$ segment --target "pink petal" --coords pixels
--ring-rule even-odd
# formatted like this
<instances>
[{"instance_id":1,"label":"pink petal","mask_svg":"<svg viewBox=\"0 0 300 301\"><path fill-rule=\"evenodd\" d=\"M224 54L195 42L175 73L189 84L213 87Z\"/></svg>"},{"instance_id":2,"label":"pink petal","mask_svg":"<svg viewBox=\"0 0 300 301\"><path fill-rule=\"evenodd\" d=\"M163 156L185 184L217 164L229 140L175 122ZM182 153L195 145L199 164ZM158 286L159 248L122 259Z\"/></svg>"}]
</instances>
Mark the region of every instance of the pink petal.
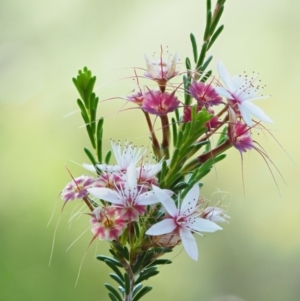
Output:
<instances>
[{"instance_id":1,"label":"pink petal","mask_svg":"<svg viewBox=\"0 0 300 301\"><path fill-rule=\"evenodd\" d=\"M191 232L187 229L182 227L181 229L180 227L180 235L184 248L189 256L194 260L197 261L198 259L198 250L195 238L194 237Z\"/></svg>"},{"instance_id":2,"label":"pink petal","mask_svg":"<svg viewBox=\"0 0 300 301\"><path fill-rule=\"evenodd\" d=\"M164 234L172 232L176 227L177 226L174 220L169 218L167 219L165 219L149 228L146 232L147 235L155 235L155 236Z\"/></svg>"},{"instance_id":3,"label":"pink petal","mask_svg":"<svg viewBox=\"0 0 300 301\"><path fill-rule=\"evenodd\" d=\"M164 207L169 214L174 217L175 216L178 214L178 209L176 208L174 200L163 190L158 187L154 185L152 185L152 189L153 189L155 195L159 201L160 202L161 202Z\"/></svg>"}]
</instances>

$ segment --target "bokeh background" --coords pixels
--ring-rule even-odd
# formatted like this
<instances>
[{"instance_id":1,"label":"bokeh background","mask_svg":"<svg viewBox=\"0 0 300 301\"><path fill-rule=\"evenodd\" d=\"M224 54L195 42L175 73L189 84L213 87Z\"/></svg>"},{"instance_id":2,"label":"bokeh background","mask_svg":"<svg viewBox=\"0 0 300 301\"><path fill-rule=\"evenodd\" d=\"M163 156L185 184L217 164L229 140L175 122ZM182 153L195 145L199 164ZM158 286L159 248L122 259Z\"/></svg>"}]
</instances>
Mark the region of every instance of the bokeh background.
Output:
<instances>
[{"instance_id":1,"label":"bokeh background","mask_svg":"<svg viewBox=\"0 0 300 301\"><path fill-rule=\"evenodd\" d=\"M107 254L107 244L103 242L91 245L84 260L78 285L74 287L80 264L91 238L89 230L66 252L71 243L88 228L88 218L83 217L69 224L68 219L76 204L70 204L62 214L56 236L52 264L48 265L54 231L60 216L62 204L58 197L59 192L70 179L65 164L75 177L84 173L83 169L72 162L88 162L82 149L89 144L76 105L77 93L70 80L82 66L89 66L98 77L97 92L101 99L125 95L135 87L131 79L123 79L132 75L132 66L144 67L143 54L159 53L160 45L168 47L172 53L178 52L183 63L186 56L192 55L188 37L191 31L201 40L205 21L205 0L154 0L150 1L125 0L65 0L41 1L1 0L0 5L0 165L1 188L0 215L0 300L74 300L108 300L103 284L111 280L108 275L109 269L102 263L94 260L95 254L102 253ZM243 156L245 190L243 186L241 158L236 150L230 150L227 158L206 178L202 194L209 198L219 189L223 192L231 219L229 224L224 226L224 231L198 239L200 258L196 264L179 248L173 253L174 263L167 268L162 268L159 276L144 284L153 284L154 289L144 300L267 301L300 300L300 247L299 228L300 224L299 179L299 79L300 60L299 25L300 2L296 0L253 1L228 0L222 20L226 28L212 49L214 71L218 60L222 60L232 74L257 71L266 87L265 94L271 94L271 98L258 103L276 123L268 127L275 138L256 133L255 138L264 148L282 175L284 182L276 170L272 168L277 185L263 159L253 150ZM124 103L119 100L101 102L98 114L105 116L105 148L109 147L109 139L129 139L138 145L147 143L147 129L141 114L133 109L113 115ZM54 216L47 227L53 211Z\"/></svg>"}]
</instances>

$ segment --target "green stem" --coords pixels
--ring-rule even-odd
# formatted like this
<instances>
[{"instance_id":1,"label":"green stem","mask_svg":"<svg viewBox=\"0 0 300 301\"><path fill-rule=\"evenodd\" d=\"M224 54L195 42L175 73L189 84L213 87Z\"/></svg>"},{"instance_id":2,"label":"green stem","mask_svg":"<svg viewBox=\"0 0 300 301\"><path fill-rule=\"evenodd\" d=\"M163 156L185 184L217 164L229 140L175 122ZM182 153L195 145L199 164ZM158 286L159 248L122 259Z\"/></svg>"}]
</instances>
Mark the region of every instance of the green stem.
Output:
<instances>
[{"instance_id":1,"label":"green stem","mask_svg":"<svg viewBox=\"0 0 300 301\"><path fill-rule=\"evenodd\" d=\"M222 153L228 149L232 146L230 139L227 139L224 143L218 146L214 149L208 152L201 155L197 158L198 162L201 164L205 163L208 159L213 158Z\"/></svg>"},{"instance_id":2,"label":"green stem","mask_svg":"<svg viewBox=\"0 0 300 301\"><path fill-rule=\"evenodd\" d=\"M159 143L156 137L152 124L152 123L149 115L150 114L144 111L142 112L144 113L147 123L151 136L152 144L154 153L156 156L158 161L159 160L162 158L162 157Z\"/></svg>"},{"instance_id":3,"label":"green stem","mask_svg":"<svg viewBox=\"0 0 300 301\"><path fill-rule=\"evenodd\" d=\"M162 147L164 154L164 159L166 159L166 160L170 158L169 150L170 132L169 122L168 117L167 115L162 115L164 116L160 116L161 120L162 130L162 137L163 135L162 142Z\"/></svg>"}]
</instances>

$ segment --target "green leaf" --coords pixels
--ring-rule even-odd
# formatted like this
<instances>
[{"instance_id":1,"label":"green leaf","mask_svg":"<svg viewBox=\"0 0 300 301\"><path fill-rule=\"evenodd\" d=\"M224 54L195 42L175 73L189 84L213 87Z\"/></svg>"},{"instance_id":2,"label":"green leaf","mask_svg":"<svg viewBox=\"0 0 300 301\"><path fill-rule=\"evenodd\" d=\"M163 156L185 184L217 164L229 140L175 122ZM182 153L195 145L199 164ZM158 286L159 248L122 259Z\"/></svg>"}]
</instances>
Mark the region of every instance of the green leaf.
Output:
<instances>
[{"instance_id":1,"label":"green leaf","mask_svg":"<svg viewBox=\"0 0 300 301\"><path fill-rule=\"evenodd\" d=\"M108 151L105 157L105 160L104 160L106 164L110 164L109 163L111 156L112 152L110 151Z\"/></svg>"},{"instance_id":2,"label":"green leaf","mask_svg":"<svg viewBox=\"0 0 300 301\"><path fill-rule=\"evenodd\" d=\"M199 70L199 73L202 74L203 74L203 73L208 66L211 61L213 58L212 54L211 56L209 56L201 66Z\"/></svg>"},{"instance_id":3,"label":"green leaf","mask_svg":"<svg viewBox=\"0 0 300 301\"><path fill-rule=\"evenodd\" d=\"M175 110L175 115L177 123L180 121L180 114L178 108Z\"/></svg>"},{"instance_id":4,"label":"green leaf","mask_svg":"<svg viewBox=\"0 0 300 301\"><path fill-rule=\"evenodd\" d=\"M171 169L175 166L173 165L177 165L177 160L179 156L180 150L178 148L174 148L176 149L174 150L170 165L170 169Z\"/></svg>"},{"instance_id":5,"label":"green leaf","mask_svg":"<svg viewBox=\"0 0 300 301\"><path fill-rule=\"evenodd\" d=\"M100 255L96 256L97 259L101 261L105 262L105 260L109 261L113 264L119 267L123 268L122 264L118 260L108 257L104 255Z\"/></svg>"},{"instance_id":6,"label":"green leaf","mask_svg":"<svg viewBox=\"0 0 300 301\"><path fill-rule=\"evenodd\" d=\"M194 62L196 63L198 58L198 54L197 45L195 37L193 33L191 33L190 36L190 38L192 46L193 52Z\"/></svg>"},{"instance_id":7,"label":"green leaf","mask_svg":"<svg viewBox=\"0 0 300 301\"><path fill-rule=\"evenodd\" d=\"M212 14L211 10L208 10L207 12L206 21L206 25L203 39L204 41L208 41L210 36L210 31L212 16Z\"/></svg>"},{"instance_id":8,"label":"green leaf","mask_svg":"<svg viewBox=\"0 0 300 301\"><path fill-rule=\"evenodd\" d=\"M145 258L147 254L147 251L139 255L139 257L135 264L133 265L132 270L134 274L138 273L142 266L145 261L146 261Z\"/></svg>"},{"instance_id":9,"label":"green leaf","mask_svg":"<svg viewBox=\"0 0 300 301\"><path fill-rule=\"evenodd\" d=\"M152 290L152 287L148 286L147 286L143 288L135 295L135 296L132 301L137 301L141 298L146 294Z\"/></svg>"},{"instance_id":10,"label":"green leaf","mask_svg":"<svg viewBox=\"0 0 300 301\"><path fill-rule=\"evenodd\" d=\"M130 292L130 281L129 277L127 273L124 273L125 285L125 292L127 296Z\"/></svg>"},{"instance_id":11,"label":"green leaf","mask_svg":"<svg viewBox=\"0 0 300 301\"><path fill-rule=\"evenodd\" d=\"M140 283L134 287L132 295L134 297L136 294L142 287L143 286L142 283Z\"/></svg>"},{"instance_id":12,"label":"green leaf","mask_svg":"<svg viewBox=\"0 0 300 301\"><path fill-rule=\"evenodd\" d=\"M205 58L207 49L207 42L204 42L202 46L198 61L196 67L196 68L198 71L203 62Z\"/></svg>"},{"instance_id":13,"label":"green leaf","mask_svg":"<svg viewBox=\"0 0 300 301\"><path fill-rule=\"evenodd\" d=\"M87 118L85 119L84 120L88 119L86 120L89 120L87 111L85 106L81 99L77 99L77 104L79 107L82 114L82 115L86 116L83 118Z\"/></svg>"},{"instance_id":14,"label":"green leaf","mask_svg":"<svg viewBox=\"0 0 300 301\"><path fill-rule=\"evenodd\" d=\"M114 280L122 287L124 288L125 286L124 280L123 282L122 279L115 274L111 273L108 275Z\"/></svg>"},{"instance_id":15,"label":"green leaf","mask_svg":"<svg viewBox=\"0 0 300 301\"><path fill-rule=\"evenodd\" d=\"M190 71L191 69L191 63L189 58L187 57L185 61L187 71Z\"/></svg>"},{"instance_id":16,"label":"green leaf","mask_svg":"<svg viewBox=\"0 0 300 301\"><path fill-rule=\"evenodd\" d=\"M157 259L153 261L150 265L151 266L156 265L160 265L171 264L172 262L171 260L165 259Z\"/></svg>"},{"instance_id":17,"label":"green leaf","mask_svg":"<svg viewBox=\"0 0 300 301\"><path fill-rule=\"evenodd\" d=\"M173 188L172 186L172 191L180 191L188 186L188 183L186 182L181 182L177 183Z\"/></svg>"},{"instance_id":18,"label":"green leaf","mask_svg":"<svg viewBox=\"0 0 300 301\"><path fill-rule=\"evenodd\" d=\"M222 5L221 5L218 10L217 14L215 15L210 28L210 34L211 36L214 32L216 28L221 17L224 10L224 6Z\"/></svg>"},{"instance_id":19,"label":"green leaf","mask_svg":"<svg viewBox=\"0 0 300 301\"><path fill-rule=\"evenodd\" d=\"M112 301L118 301L119 299L115 297L112 293L108 293L108 295Z\"/></svg>"},{"instance_id":20,"label":"green leaf","mask_svg":"<svg viewBox=\"0 0 300 301\"><path fill-rule=\"evenodd\" d=\"M210 49L213 44L217 38L223 30L224 29L224 25L221 25L216 31L212 37L211 36L210 42L208 46L207 50Z\"/></svg>"},{"instance_id":21,"label":"green leaf","mask_svg":"<svg viewBox=\"0 0 300 301\"><path fill-rule=\"evenodd\" d=\"M116 296L117 300L122 301L122 299L117 290L109 284L107 283L105 283L105 287L114 295L115 298Z\"/></svg>"},{"instance_id":22,"label":"green leaf","mask_svg":"<svg viewBox=\"0 0 300 301\"><path fill-rule=\"evenodd\" d=\"M134 234L135 238L138 238L140 235L139 224L137 222L133 222L134 230Z\"/></svg>"},{"instance_id":23,"label":"green leaf","mask_svg":"<svg viewBox=\"0 0 300 301\"><path fill-rule=\"evenodd\" d=\"M119 276L122 280L123 282L124 280L124 279L123 275L116 265L109 260L104 260L105 263Z\"/></svg>"},{"instance_id":24,"label":"green leaf","mask_svg":"<svg viewBox=\"0 0 300 301\"><path fill-rule=\"evenodd\" d=\"M177 125L176 121L174 117L172 117L171 122L172 127L173 141L173 147L177 146L176 145L177 139Z\"/></svg>"},{"instance_id":25,"label":"green leaf","mask_svg":"<svg viewBox=\"0 0 300 301\"><path fill-rule=\"evenodd\" d=\"M189 80L185 74L183 77L184 89L185 93L184 94L185 101L185 105L187 105L187 106L191 104L191 95L189 93L189 88L191 83L190 78Z\"/></svg>"},{"instance_id":26,"label":"green leaf","mask_svg":"<svg viewBox=\"0 0 300 301\"><path fill-rule=\"evenodd\" d=\"M95 166L97 163L94 157L90 151L86 148L84 148L84 151L88 157L92 164L93 165Z\"/></svg>"},{"instance_id":27,"label":"green leaf","mask_svg":"<svg viewBox=\"0 0 300 301\"><path fill-rule=\"evenodd\" d=\"M137 284L145 280L147 280L152 277L158 274L160 272L158 271L156 266L151 266L153 267L150 267L146 269L145 269L141 272L140 273L139 277L135 280L135 284Z\"/></svg>"},{"instance_id":28,"label":"green leaf","mask_svg":"<svg viewBox=\"0 0 300 301\"><path fill-rule=\"evenodd\" d=\"M120 256L126 259L127 260L129 260L129 253L127 248L125 245L124 247L119 244L120 243L114 242L113 244L116 249L116 250Z\"/></svg>"},{"instance_id":29,"label":"green leaf","mask_svg":"<svg viewBox=\"0 0 300 301\"><path fill-rule=\"evenodd\" d=\"M205 74L201 79L200 81L202 82L206 82L207 79L212 75L212 71L210 69L209 71L205 73Z\"/></svg>"}]
</instances>

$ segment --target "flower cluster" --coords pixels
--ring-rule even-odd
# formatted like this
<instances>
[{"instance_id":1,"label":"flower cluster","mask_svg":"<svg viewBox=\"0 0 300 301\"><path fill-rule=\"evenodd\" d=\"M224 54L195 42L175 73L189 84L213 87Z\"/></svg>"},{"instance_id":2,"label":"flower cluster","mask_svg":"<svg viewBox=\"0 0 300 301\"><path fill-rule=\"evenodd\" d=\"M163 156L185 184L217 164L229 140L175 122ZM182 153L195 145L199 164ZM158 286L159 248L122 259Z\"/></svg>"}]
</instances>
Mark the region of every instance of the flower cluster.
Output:
<instances>
[{"instance_id":1,"label":"flower cluster","mask_svg":"<svg viewBox=\"0 0 300 301\"><path fill-rule=\"evenodd\" d=\"M88 207L93 241L97 239L108 241L111 257L101 255L96 258L105 262L115 272L110 276L118 283L121 296L111 285L106 285L111 300L137 301L152 288L142 287L140 282L158 274L157 265L172 263L167 259L161 259L165 255L181 244L191 260L198 260L198 249L195 237L207 232L215 232L222 229L219 224L228 222L229 217L223 208L204 202L200 190L202 180L216 164L225 158L227 150L232 147L242 153L254 149L268 160L263 149L257 146L251 136L251 129L262 127L261 122L272 123L271 119L253 101L269 97L259 95L262 87L256 83L258 75L230 76L223 63L219 61L217 65L218 75L206 70L212 59L207 53L224 27L217 25L223 11L225 1L218 0L212 16L211 1L207 1L207 22L202 46L198 48L195 36L190 35L194 57L194 65L188 57L185 61L186 71L179 73L179 59L177 54L164 56L162 48L160 57L151 59L145 54L146 68L134 68L137 90L123 98L127 103L134 104L138 112L142 112L147 125L152 148L151 159L147 158L147 149L126 141L123 146L120 142L111 141L111 149L104 155L102 147L104 123L103 117L97 120L96 116L99 99L94 92L96 77L86 68L79 71L78 75L73 81L81 97L77 100L93 150L84 149L91 163L82 166L94 175L74 178L60 193L65 204L76 199L82 199ZM114 154L115 164L110 164L111 154ZM140 85L142 81L147 83L142 89ZM119 268L125 269L123 274ZM161 122L157 127L157 120Z\"/></svg>"},{"instance_id":2,"label":"flower cluster","mask_svg":"<svg viewBox=\"0 0 300 301\"><path fill-rule=\"evenodd\" d=\"M97 170L101 172L97 178L82 176L69 183L62 192L61 196L63 200L68 201L76 198L90 200L92 204L97 204L90 214L91 222L94 239L113 241L121 241L124 230L129 230L134 222L142 223L150 218L154 212L160 216L152 226L145 225L146 235L152 236L146 244L153 243L153 246L173 247L181 242L189 256L194 260L198 260L198 250L193 233L201 234L201 232L213 232L223 229L214 222L226 221L221 216L227 217L222 209L216 207L207 212L208 207L200 211L199 194L199 187L196 183L189 191L177 208L174 201L174 193L169 190L159 188L156 175L161 171L162 164L142 164L145 151L141 148L136 147L126 141L122 150L120 142L110 141L117 164L113 165L99 164L95 166L84 164L85 168L96 173ZM71 198L70 190L74 191ZM166 235L172 239L166 240Z\"/></svg>"}]
</instances>

